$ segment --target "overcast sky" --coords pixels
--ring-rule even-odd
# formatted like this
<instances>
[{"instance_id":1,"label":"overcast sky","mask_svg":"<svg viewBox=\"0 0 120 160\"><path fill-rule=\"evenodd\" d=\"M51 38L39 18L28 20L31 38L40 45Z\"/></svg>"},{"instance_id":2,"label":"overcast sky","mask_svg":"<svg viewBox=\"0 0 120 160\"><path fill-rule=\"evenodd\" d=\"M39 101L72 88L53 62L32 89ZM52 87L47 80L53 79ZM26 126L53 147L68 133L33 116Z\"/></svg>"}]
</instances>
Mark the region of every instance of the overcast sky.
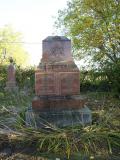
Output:
<instances>
[{"instance_id":1,"label":"overcast sky","mask_svg":"<svg viewBox=\"0 0 120 160\"><path fill-rule=\"evenodd\" d=\"M31 57L31 64L38 64L39 62L40 61L42 44L41 45L42 39L43 39L50 35L55 35L57 34L55 31L54 27L53 27L55 19L52 17L56 17L57 15L58 10L66 7L67 0L0 0L0 27L2 27L5 25L12 25L15 30L20 32L22 33L24 38L23 40L26 42L40 42L40 44L26 44L25 46Z\"/></svg>"}]
</instances>

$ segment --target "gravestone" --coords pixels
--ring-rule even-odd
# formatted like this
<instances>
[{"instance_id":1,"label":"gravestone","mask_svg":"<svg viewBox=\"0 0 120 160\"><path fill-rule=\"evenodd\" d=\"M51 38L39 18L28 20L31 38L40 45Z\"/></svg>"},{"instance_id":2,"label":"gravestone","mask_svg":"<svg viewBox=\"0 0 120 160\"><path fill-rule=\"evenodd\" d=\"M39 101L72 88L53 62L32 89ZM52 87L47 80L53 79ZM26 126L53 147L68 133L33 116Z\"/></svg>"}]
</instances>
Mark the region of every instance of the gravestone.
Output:
<instances>
[{"instance_id":1,"label":"gravestone","mask_svg":"<svg viewBox=\"0 0 120 160\"><path fill-rule=\"evenodd\" d=\"M36 97L33 99L32 104L32 109L35 114L35 116L34 116L37 121L37 126L41 126L44 122L46 122L55 126L60 126L60 127L77 124L84 123L90 123L91 121L91 116L90 111L88 108L84 107L86 100L80 94L80 73L78 68L74 62L71 52L71 42L68 38L61 36L50 36L43 40L42 45L43 49L42 58L36 71L35 72L35 91ZM84 113L84 109L85 111L86 116L88 113L88 115L84 122L84 119L83 115Z\"/></svg>"},{"instance_id":2,"label":"gravestone","mask_svg":"<svg viewBox=\"0 0 120 160\"><path fill-rule=\"evenodd\" d=\"M17 85L16 87L16 82L15 71L15 67L13 63L13 59L11 57L10 60L10 65L8 66L7 73L7 80L6 84L5 91L17 91L18 89Z\"/></svg>"}]
</instances>

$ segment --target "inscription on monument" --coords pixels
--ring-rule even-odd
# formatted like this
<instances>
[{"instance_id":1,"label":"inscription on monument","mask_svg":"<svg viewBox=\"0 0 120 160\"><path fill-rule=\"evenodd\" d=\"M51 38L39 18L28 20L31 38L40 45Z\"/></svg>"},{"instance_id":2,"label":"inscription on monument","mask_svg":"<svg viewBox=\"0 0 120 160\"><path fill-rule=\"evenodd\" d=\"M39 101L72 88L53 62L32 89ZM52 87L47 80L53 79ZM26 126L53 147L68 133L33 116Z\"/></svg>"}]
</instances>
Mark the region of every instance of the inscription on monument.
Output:
<instances>
[{"instance_id":1,"label":"inscription on monument","mask_svg":"<svg viewBox=\"0 0 120 160\"><path fill-rule=\"evenodd\" d=\"M53 73L47 73L49 74L43 73L39 74L36 74L36 86L35 84L36 94L39 95L43 95L54 94L55 90L55 84L54 86L55 81L55 77Z\"/></svg>"},{"instance_id":2,"label":"inscription on monument","mask_svg":"<svg viewBox=\"0 0 120 160\"><path fill-rule=\"evenodd\" d=\"M57 38L54 38L54 36L49 36L51 37L47 37L44 41L43 39L43 44L42 48L43 50L41 62L51 63L54 62L67 61L71 61L73 60L71 54L71 41L68 39L64 37L58 37L57 35Z\"/></svg>"},{"instance_id":3,"label":"inscription on monument","mask_svg":"<svg viewBox=\"0 0 120 160\"><path fill-rule=\"evenodd\" d=\"M57 56L64 55L64 49L62 47L56 46L50 49L50 54L54 56Z\"/></svg>"},{"instance_id":4,"label":"inscription on monument","mask_svg":"<svg viewBox=\"0 0 120 160\"><path fill-rule=\"evenodd\" d=\"M68 94L66 95L77 94L79 93L79 85L80 85L79 81L79 77L77 73L73 73L67 72L69 73L62 73L60 74L61 82L61 94L63 95Z\"/></svg>"}]
</instances>

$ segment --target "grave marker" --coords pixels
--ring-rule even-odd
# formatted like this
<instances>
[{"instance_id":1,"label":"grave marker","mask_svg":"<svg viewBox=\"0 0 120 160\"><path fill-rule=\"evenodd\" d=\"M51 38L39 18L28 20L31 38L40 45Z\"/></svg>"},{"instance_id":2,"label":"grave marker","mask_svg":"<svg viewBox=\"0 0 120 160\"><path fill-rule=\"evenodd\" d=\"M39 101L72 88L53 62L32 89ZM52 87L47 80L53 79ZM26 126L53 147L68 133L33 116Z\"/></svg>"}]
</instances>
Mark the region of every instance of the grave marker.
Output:
<instances>
[{"instance_id":1,"label":"grave marker","mask_svg":"<svg viewBox=\"0 0 120 160\"><path fill-rule=\"evenodd\" d=\"M14 59L10 58L10 63L7 70L7 80L6 84L5 91L17 91L18 89L17 85L16 87L16 82L15 71L15 67L13 63L13 60Z\"/></svg>"},{"instance_id":2,"label":"grave marker","mask_svg":"<svg viewBox=\"0 0 120 160\"><path fill-rule=\"evenodd\" d=\"M43 120L47 121L48 122L53 125L62 127L65 126L77 124L90 123L91 121L91 116L90 112L88 112L89 109L87 107L87 112L85 112L89 116L84 116L84 111L85 110L84 105L86 102L85 98L83 98L80 94L80 72L73 59L71 53L71 42L68 38L61 36L49 36L42 42L43 52L41 61L35 73L35 91L36 97L33 99L32 104L32 109L35 114L35 116L37 120L37 125L39 126L43 125ZM84 121L84 117L86 118L87 117L87 121L86 119Z\"/></svg>"}]
</instances>

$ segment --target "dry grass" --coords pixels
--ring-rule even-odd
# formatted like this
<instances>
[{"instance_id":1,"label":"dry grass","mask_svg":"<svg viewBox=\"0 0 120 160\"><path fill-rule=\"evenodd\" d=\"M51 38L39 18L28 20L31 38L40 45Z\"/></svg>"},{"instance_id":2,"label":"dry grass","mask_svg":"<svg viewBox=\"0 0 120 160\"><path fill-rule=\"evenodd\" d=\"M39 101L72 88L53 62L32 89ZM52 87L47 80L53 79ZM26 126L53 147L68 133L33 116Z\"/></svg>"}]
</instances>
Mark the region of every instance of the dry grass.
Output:
<instances>
[{"instance_id":1,"label":"dry grass","mask_svg":"<svg viewBox=\"0 0 120 160\"><path fill-rule=\"evenodd\" d=\"M32 128L26 128L24 121L24 114L20 114L21 112L25 112L25 105L30 103L32 97L26 97L21 95L17 95L20 99L18 105L16 102L16 96L11 95L13 99L10 98L9 94L9 100L11 99L11 103L8 106L7 95L2 95L1 107L0 118L0 147L3 148L4 144L8 144L14 149L12 156L8 158L14 159L18 156L20 159L23 155L24 159L36 158L40 159L41 154L45 156L54 155L63 158L78 160L86 158L90 159L97 159L94 157L103 157L107 159L113 156L118 158L120 153L119 154L120 140L119 127L120 100L114 99L110 95L96 94L93 95L89 94L88 97L88 105L91 106L93 113L93 124L89 126L75 126L63 128L51 128L51 130L41 130L43 129L36 130ZM9 122L12 117L12 124ZM19 109L19 106L22 106L21 109Z\"/></svg>"}]
</instances>

